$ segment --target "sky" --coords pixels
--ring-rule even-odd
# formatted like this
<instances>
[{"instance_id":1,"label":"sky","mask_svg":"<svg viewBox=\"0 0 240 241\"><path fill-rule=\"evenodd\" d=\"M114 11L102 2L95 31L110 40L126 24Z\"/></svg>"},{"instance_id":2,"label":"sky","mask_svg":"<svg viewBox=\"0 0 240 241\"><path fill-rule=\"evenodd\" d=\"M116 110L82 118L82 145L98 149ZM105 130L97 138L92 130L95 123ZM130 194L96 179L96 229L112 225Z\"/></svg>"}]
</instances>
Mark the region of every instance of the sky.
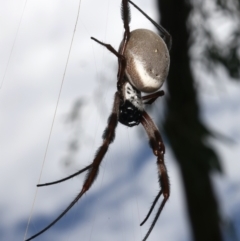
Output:
<instances>
[{"instance_id":1,"label":"sky","mask_svg":"<svg viewBox=\"0 0 240 241\"><path fill-rule=\"evenodd\" d=\"M13 241L23 241L30 217L27 237L34 234L47 225L71 202L81 189L84 175L79 176L60 184L36 189L36 184L60 179L88 165L92 160L97 149L101 143L101 137L110 112L116 87L117 61L115 56L101 46L91 40L91 36L110 44L117 50L122 37L123 29L120 11L120 1L116 0L81 0L80 13L67 66L67 60L77 16L79 1L55 0L48 1L0 0L0 27L1 31L0 46L0 84L0 187L1 191L0 206L0 240ZM118 124L115 139L102 163L98 177L93 186L62 220L45 233L34 240L42 241L55 240L61 241L86 240L94 241L109 240L142 240L150 224L151 219L143 227L139 226L159 189L157 179L156 161L149 147L147 137L141 126L130 128ZM240 84L230 80L221 68L218 73L219 82L198 68L196 72L198 86L202 89L199 99L201 106L201 116L204 123L215 131L231 138L234 143L215 139L208 140L220 156L225 175L212 174L212 179L220 205L224 223L232 223L236 236L240 241L240 188L239 165L240 143ZM191 236L179 170L170 147L166 145L167 149L165 157L171 183L171 195L149 239L152 241L161 239L171 241L191 241ZM132 8L131 29L142 28L155 29L140 13ZM137 0L137 4L154 19L158 20L155 1ZM154 118L163 111L164 97L156 101L149 113ZM80 101L80 117L72 123L69 117L76 101ZM70 156L68 146L70 141L78 138L79 149ZM230 226L225 231L227 240L232 240L229 234Z\"/></svg>"}]
</instances>

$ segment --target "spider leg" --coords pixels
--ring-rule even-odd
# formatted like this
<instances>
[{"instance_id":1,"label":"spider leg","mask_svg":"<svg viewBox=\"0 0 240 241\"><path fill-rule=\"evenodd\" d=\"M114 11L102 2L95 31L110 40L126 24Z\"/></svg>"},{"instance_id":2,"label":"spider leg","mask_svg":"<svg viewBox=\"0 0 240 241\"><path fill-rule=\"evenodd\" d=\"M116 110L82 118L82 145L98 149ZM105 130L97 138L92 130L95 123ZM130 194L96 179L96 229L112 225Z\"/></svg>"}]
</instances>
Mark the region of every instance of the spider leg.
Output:
<instances>
[{"instance_id":1,"label":"spider leg","mask_svg":"<svg viewBox=\"0 0 240 241\"><path fill-rule=\"evenodd\" d=\"M120 47L118 52L109 44L104 43L100 41L93 37L91 37L91 39L104 46L118 58L118 72L117 76L118 80L117 85L119 91L121 92L121 89L124 82L124 74L126 66L126 60L124 56L124 54L128 41L130 38L130 30L129 26L130 20L130 9L129 5L128 0L122 0L121 11L122 18L123 22L124 28L125 29L123 39L120 45Z\"/></svg>"},{"instance_id":2,"label":"spider leg","mask_svg":"<svg viewBox=\"0 0 240 241\"><path fill-rule=\"evenodd\" d=\"M146 241L151 232L155 225L161 212L165 205L165 204L169 197L170 193L170 187L169 180L166 167L164 161L165 147L158 129L148 114L144 111L143 113L143 117L141 121L142 124L146 131L149 138L149 142L155 156L157 156L157 164L158 170L159 182L161 189L161 190L158 195L155 199L150 209L149 214L146 219L147 219L155 205L162 192L163 196L163 200L160 205L153 221L148 231L143 240L144 241Z\"/></svg>"},{"instance_id":3,"label":"spider leg","mask_svg":"<svg viewBox=\"0 0 240 241\"><path fill-rule=\"evenodd\" d=\"M104 43L100 41L93 37L90 38L95 41L101 45L105 46L106 48L118 58L120 59L125 58L120 54L109 44Z\"/></svg>"},{"instance_id":4,"label":"spider leg","mask_svg":"<svg viewBox=\"0 0 240 241\"><path fill-rule=\"evenodd\" d=\"M120 60L119 58L118 71L117 77L118 79L117 86L120 92L124 83L124 76L126 65L126 60L124 56L124 53L128 42L130 38L130 30L129 26L130 20L130 7L128 1L129 0L122 0L121 11L122 18L124 26L125 31L124 32L123 39L120 45L119 51L118 52L124 57Z\"/></svg>"},{"instance_id":5,"label":"spider leg","mask_svg":"<svg viewBox=\"0 0 240 241\"><path fill-rule=\"evenodd\" d=\"M127 1L130 3L139 11L156 27L159 31L160 32L160 36L162 37L166 44L168 48L169 51L171 48L172 42L172 38L170 34L160 25L158 24L152 19L142 10L135 4L130 0Z\"/></svg>"},{"instance_id":6,"label":"spider leg","mask_svg":"<svg viewBox=\"0 0 240 241\"><path fill-rule=\"evenodd\" d=\"M121 89L123 82L124 71L126 66L126 61L125 57L120 53L125 51L123 51L123 45L120 46L120 49L118 53L110 44L107 44L100 41L93 37L91 37L91 39L104 46L112 53L118 58L118 72L117 76L118 78L118 82L117 87L118 85L118 90L122 90Z\"/></svg>"},{"instance_id":7,"label":"spider leg","mask_svg":"<svg viewBox=\"0 0 240 241\"><path fill-rule=\"evenodd\" d=\"M141 227L146 221L147 221L155 206L162 193L162 190L160 190L158 194L154 200L152 204L148 213L145 218L140 224Z\"/></svg>"},{"instance_id":8,"label":"spider leg","mask_svg":"<svg viewBox=\"0 0 240 241\"><path fill-rule=\"evenodd\" d=\"M92 163L86 176L86 178L83 184L82 190L80 192L77 196L61 214L52 222L46 227L36 234L26 240L27 241L29 241L33 239L46 231L62 218L75 204L82 196L89 189L93 183L96 177L102 160L108 149L109 145L113 142L115 135L115 130L117 126L119 113L120 97L118 92L116 92L115 95L113 107L112 112L108 119L108 124L103 134L103 142L102 144L96 153L96 155Z\"/></svg>"},{"instance_id":9,"label":"spider leg","mask_svg":"<svg viewBox=\"0 0 240 241\"><path fill-rule=\"evenodd\" d=\"M62 179L56 181L43 184L38 184L37 187L47 186L49 185L53 185L67 180L74 177L75 176L76 176L84 172L93 166L92 165L91 163L90 165L89 165L73 174L69 176Z\"/></svg>"},{"instance_id":10,"label":"spider leg","mask_svg":"<svg viewBox=\"0 0 240 241\"><path fill-rule=\"evenodd\" d=\"M155 93L144 96L142 98L143 102L145 100L149 100L143 103L145 104L151 104L159 97L164 95L164 91L162 90L156 92Z\"/></svg>"},{"instance_id":11,"label":"spider leg","mask_svg":"<svg viewBox=\"0 0 240 241\"><path fill-rule=\"evenodd\" d=\"M146 241L154 227L162 211L162 210L164 207L167 200L168 199L164 197L164 198L160 206L159 207L159 208L151 225L147 233L142 241Z\"/></svg>"},{"instance_id":12,"label":"spider leg","mask_svg":"<svg viewBox=\"0 0 240 241\"><path fill-rule=\"evenodd\" d=\"M125 31L124 34L123 42L122 51L119 52L122 54L123 54L125 50L126 45L130 37L130 30L129 25L131 17L130 16L130 7L128 1L129 0L122 0L121 13L124 26Z\"/></svg>"}]
</instances>

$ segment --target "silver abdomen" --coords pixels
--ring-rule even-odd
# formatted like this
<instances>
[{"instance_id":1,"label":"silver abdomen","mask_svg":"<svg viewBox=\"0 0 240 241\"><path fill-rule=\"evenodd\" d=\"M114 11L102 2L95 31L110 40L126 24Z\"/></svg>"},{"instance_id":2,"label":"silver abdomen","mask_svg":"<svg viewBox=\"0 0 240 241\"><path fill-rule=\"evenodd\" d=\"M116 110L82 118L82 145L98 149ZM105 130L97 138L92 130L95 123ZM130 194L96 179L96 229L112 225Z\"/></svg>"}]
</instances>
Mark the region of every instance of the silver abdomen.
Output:
<instances>
[{"instance_id":1,"label":"silver abdomen","mask_svg":"<svg viewBox=\"0 0 240 241\"><path fill-rule=\"evenodd\" d=\"M163 84L168 74L170 61L169 52L167 47L165 43L161 37L155 33L149 30L145 29L138 29L131 32L130 37L124 55L126 59L127 64L125 72L127 77L133 86L135 86L138 90L143 92L150 93L155 91L159 89Z\"/></svg>"}]
</instances>

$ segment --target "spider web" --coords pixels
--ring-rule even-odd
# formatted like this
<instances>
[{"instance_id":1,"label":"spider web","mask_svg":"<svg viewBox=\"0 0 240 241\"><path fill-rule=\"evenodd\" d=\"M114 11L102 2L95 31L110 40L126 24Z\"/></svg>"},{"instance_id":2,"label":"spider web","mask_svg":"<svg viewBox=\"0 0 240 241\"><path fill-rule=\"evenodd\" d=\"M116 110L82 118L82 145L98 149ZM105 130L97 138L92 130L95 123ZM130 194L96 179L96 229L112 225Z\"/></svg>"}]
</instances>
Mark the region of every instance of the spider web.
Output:
<instances>
[{"instance_id":1,"label":"spider web","mask_svg":"<svg viewBox=\"0 0 240 241\"><path fill-rule=\"evenodd\" d=\"M48 150L53 128L55 121L56 115L58 108L59 103L62 91L63 85L65 78L66 72L68 65L69 59L71 52L74 39L79 17L81 4L81 0L79 0L79 4L78 9L77 16L71 41L67 58L66 63L64 70L63 76L62 78L58 96L56 105L54 113L52 122L51 127L48 138L43 160L38 183L40 183L44 165L45 163ZM38 189L37 187L35 194L33 203L30 214L29 219L27 225L26 231L24 237L24 241L26 238L26 237L28 230L29 225L33 212L36 197L37 195Z\"/></svg>"}]
</instances>

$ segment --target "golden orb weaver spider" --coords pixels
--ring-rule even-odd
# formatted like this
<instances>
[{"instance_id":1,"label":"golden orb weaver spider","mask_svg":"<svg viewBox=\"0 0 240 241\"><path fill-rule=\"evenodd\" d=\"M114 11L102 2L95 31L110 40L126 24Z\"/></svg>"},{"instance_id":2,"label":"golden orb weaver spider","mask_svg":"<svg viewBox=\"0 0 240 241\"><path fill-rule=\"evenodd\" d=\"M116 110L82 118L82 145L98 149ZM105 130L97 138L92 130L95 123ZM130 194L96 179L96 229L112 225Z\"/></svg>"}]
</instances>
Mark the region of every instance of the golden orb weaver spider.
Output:
<instances>
[{"instance_id":1,"label":"golden orb weaver spider","mask_svg":"<svg viewBox=\"0 0 240 241\"><path fill-rule=\"evenodd\" d=\"M123 39L120 44L118 52L109 44L104 43L93 37L90 38L106 48L118 58L117 90L114 97L114 101L112 111L108 119L108 124L103 134L103 143L97 151L94 159L91 164L77 172L63 179L49 183L36 185L41 186L51 185L62 182L88 170L82 189L78 195L58 217L45 228L26 240L29 241L43 233L51 227L63 217L87 191L93 183L99 170L99 167L110 145L114 141L115 132L118 122L129 127L142 124L149 138L149 142L154 154L157 158L157 163L159 182L161 188L156 197L146 217L140 225L142 225L146 222L154 208L159 198L163 193L163 199L160 205L153 221L143 241L147 239L155 225L162 210L170 194L169 180L166 167L164 161L165 148L161 136L157 127L144 109L144 104L151 104L159 97L165 95L162 90L158 91L167 77L170 63L169 51L171 47L171 36L163 27L159 25L130 0L122 0L121 12L124 28L124 32ZM144 29L137 29L130 32L129 24L130 22L130 8L129 3L133 5L138 10L159 30L160 36L150 30ZM142 97L140 92L151 93Z\"/></svg>"}]
</instances>

